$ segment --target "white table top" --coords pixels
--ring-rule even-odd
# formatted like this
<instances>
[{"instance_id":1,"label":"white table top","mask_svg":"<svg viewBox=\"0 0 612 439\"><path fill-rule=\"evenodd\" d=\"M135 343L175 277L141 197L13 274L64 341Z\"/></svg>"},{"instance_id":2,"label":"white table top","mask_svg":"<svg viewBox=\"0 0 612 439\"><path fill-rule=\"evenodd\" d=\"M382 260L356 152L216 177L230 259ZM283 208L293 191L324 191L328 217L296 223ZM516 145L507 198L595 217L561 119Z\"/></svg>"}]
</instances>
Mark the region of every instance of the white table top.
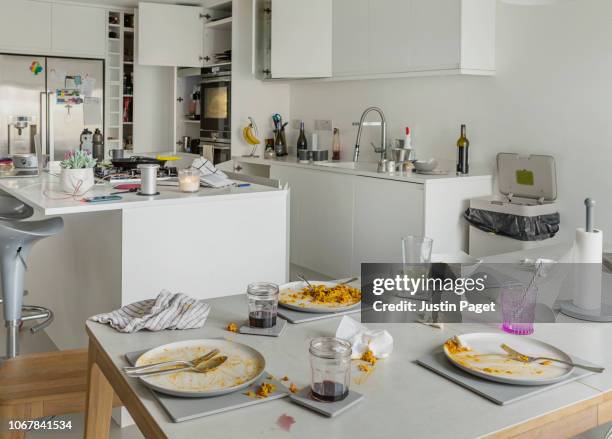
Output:
<instances>
[{"instance_id":1,"label":"white table top","mask_svg":"<svg viewBox=\"0 0 612 439\"><path fill-rule=\"evenodd\" d=\"M255 157L238 157L236 156L231 158L237 162L254 164L268 166L286 166L302 168L321 171L372 177L376 178L422 184L430 184L438 182L454 182L480 180L492 180L491 172L475 170L468 175L458 176L453 172L441 175L428 175L411 172L405 173L398 172L393 174L377 172L377 163L367 162L359 162L354 165L348 162L325 162L320 164L312 163L300 163L295 156L289 156L272 159L267 159ZM439 165L445 169L450 167L448 164Z\"/></svg>"},{"instance_id":2,"label":"white table top","mask_svg":"<svg viewBox=\"0 0 612 439\"><path fill-rule=\"evenodd\" d=\"M183 423L173 423L148 390L134 379L126 379L169 438L199 437L205 431L207 437L243 437L248 430L250 437L287 438L286 432L276 426L277 419L283 414L291 416L297 421L291 428L291 437L309 439L315 437L333 438L378 437L393 438L422 437L433 438L473 438L493 433L612 390L612 352L609 348L609 341L612 337L612 325L580 323L557 324L537 324L534 336L555 345L569 353L607 367L606 372L555 388L525 400L506 406L499 406L416 364L415 360L440 346L448 338L455 334L479 331L499 332L498 327L479 324L448 324L441 330L418 324L370 324L371 329L386 328L394 338L395 349L390 358L380 361L373 373L360 383L353 382L358 375L353 375L352 388L367 396L364 401L336 418L328 419L283 399ZM288 375L299 387L308 386L310 377L308 350L309 338L334 334L340 318L289 326L281 338L260 337L229 333L224 329L229 322L240 322L245 318L247 306L244 294L211 300L212 312L203 329L185 331L143 332L132 334L121 334L104 325L88 322L87 326L117 367L126 366L125 353L150 348L174 341L202 338L226 338L247 344L259 350L266 358L268 372L278 376Z\"/></svg>"},{"instance_id":3,"label":"white table top","mask_svg":"<svg viewBox=\"0 0 612 439\"><path fill-rule=\"evenodd\" d=\"M109 183L102 183L98 184L83 196L73 197L62 192L60 188L59 177L43 171L39 177L25 178L6 178L0 179L0 188L46 215L57 215L126 209L165 205L172 205L218 201L218 197L236 198L260 196L274 196L280 189L253 184L247 187L231 187L220 189L202 188L196 193L183 193L179 191L178 186L160 186L165 182L158 182L159 196L141 196L136 193L119 194L123 199L115 202L95 203L85 203L81 198L107 195L118 190L113 188Z\"/></svg>"}]
</instances>

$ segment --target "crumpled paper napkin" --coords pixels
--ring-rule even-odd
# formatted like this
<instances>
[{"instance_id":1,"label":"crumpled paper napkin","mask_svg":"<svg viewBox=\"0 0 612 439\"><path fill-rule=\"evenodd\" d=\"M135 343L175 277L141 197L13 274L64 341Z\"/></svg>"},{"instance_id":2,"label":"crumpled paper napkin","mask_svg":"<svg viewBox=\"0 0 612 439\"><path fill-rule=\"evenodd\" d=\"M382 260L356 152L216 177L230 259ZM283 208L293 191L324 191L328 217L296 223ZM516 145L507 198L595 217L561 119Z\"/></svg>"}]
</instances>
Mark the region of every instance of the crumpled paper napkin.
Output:
<instances>
[{"instance_id":1,"label":"crumpled paper napkin","mask_svg":"<svg viewBox=\"0 0 612 439\"><path fill-rule=\"evenodd\" d=\"M369 330L366 326L347 316L344 316L339 325L336 332L336 338L347 340L352 344L352 359L359 359L369 348L376 358L386 358L391 355L393 348L393 338L387 330Z\"/></svg>"}]
</instances>

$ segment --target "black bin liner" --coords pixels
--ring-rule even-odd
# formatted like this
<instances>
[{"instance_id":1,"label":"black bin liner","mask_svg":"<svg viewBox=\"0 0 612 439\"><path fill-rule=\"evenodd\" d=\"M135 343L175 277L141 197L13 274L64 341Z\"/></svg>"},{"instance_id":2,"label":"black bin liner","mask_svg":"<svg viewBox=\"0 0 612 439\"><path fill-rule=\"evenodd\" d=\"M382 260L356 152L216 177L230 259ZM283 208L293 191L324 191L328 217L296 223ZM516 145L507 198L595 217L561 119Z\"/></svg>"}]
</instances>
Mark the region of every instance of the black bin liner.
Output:
<instances>
[{"instance_id":1,"label":"black bin liner","mask_svg":"<svg viewBox=\"0 0 612 439\"><path fill-rule=\"evenodd\" d=\"M478 209L468 208L464 214L464 218L473 226L483 231L493 233L522 241L538 241L554 237L559 230L560 218L559 213L555 213L530 217L501 213Z\"/></svg>"}]
</instances>

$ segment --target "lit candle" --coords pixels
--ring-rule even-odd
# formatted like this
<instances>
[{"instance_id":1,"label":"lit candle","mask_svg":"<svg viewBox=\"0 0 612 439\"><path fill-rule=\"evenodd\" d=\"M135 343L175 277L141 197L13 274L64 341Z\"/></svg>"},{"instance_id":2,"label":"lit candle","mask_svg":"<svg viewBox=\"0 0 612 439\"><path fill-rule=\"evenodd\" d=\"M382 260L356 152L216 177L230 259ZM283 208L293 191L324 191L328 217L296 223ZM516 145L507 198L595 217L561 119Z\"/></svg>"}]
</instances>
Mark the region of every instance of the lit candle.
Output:
<instances>
[{"instance_id":1,"label":"lit candle","mask_svg":"<svg viewBox=\"0 0 612 439\"><path fill-rule=\"evenodd\" d=\"M195 192L199 191L200 187L200 174L198 170L191 168L179 170L179 190L182 192Z\"/></svg>"}]
</instances>

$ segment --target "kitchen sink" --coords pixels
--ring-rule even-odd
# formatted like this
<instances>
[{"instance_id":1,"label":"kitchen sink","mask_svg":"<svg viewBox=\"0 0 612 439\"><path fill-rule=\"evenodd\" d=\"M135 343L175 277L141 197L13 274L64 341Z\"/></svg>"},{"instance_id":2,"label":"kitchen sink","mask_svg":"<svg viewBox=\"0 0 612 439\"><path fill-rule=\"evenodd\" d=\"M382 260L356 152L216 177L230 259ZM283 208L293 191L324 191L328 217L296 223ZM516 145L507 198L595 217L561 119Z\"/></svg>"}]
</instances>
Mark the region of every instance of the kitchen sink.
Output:
<instances>
[{"instance_id":1,"label":"kitchen sink","mask_svg":"<svg viewBox=\"0 0 612 439\"><path fill-rule=\"evenodd\" d=\"M350 169L366 171L371 171L376 172L378 167L377 163L363 162L357 162L357 163L350 161L351 162L328 162L318 163L315 165L319 166L337 168L346 169Z\"/></svg>"}]
</instances>

